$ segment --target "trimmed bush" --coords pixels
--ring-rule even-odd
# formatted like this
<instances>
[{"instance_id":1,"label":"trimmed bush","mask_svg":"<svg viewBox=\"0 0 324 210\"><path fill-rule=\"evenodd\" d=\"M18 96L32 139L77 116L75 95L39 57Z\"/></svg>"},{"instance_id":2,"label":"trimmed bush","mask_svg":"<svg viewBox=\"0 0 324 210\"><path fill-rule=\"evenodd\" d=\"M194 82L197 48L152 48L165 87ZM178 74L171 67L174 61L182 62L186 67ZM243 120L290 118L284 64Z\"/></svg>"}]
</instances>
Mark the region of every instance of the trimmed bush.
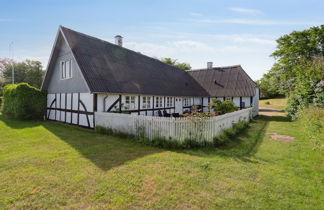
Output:
<instances>
[{"instance_id":1,"label":"trimmed bush","mask_svg":"<svg viewBox=\"0 0 324 210\"><path fill-rule=\"evenodd\" d=\"M238 110L235 106L234 102L229 100L227 100L223 101L223 102L217 99L213 99L212 104L212 108L217 112L220 114L224 114L236 111L237 110Z\"/></svg>"},{"instance_id":2,"label":"trimmed bush","mask_svg":"<svg viewBox=\"0 0 324 210\"><path fill-rule=\"evenodd\" d=\"M44 114L46 110L46 101L47 93L29 85L26 83L20 83L18 84L14 84L6 85L3 90L3 101L4 99L3 108L3 113L10 118L22 120L43 119Z\"/></svg>"}]
</instances>

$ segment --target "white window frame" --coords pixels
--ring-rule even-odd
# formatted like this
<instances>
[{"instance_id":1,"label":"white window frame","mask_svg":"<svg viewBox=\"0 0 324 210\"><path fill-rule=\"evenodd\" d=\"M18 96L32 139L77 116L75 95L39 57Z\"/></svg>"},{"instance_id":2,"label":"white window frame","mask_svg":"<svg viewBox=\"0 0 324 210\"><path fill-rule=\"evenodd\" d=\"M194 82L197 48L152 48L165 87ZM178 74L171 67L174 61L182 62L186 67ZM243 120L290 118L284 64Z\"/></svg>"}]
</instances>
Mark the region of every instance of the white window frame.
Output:
<instances>
[{"instance_id":1,"label":"white window frame","mask_svg":"<svg viewBox=\"0 0 324 210\"><path fill-rule=\"evenodd\" d=\"M132 110L136 108L135 101L135 96L125 96L125 101L124 108L127 110Z\"/></svg>"},{"instance_id":2,"label":"white window frame","mask_svg":"<svg viewBox=\"0 0 324 210\"><path fill-rule=\"evenodd\" d=\"M225 101L226 100L232 101L232 97L225 97Z\"/></svg>"},{"instance_id":3,"label":"white window frame","mask_svg":"<svg viewBox=\"0 0 324 210\"><path fill-rule=\"evenodd\" d=\"M190 104L190 98L184 98L183 101L184 106L186 107L190 106L191 102Z\"/></svg>"},{"instance_id":4,"label":"white window frame","mask_svg":"<svg viewBox=\"0 0 324 210\"><path fill-rule=\"evenodd\" d=\"M155 107L158 108L162 108L163 106L163 97L161 96L157 96L156 98Z\"/></svg>"},{"instance_id":5,"label":"white window frame","mask_svg":"<svg viewBox=\"0 0 324 210\"><path fill-rule=\"evenodd\" d=\"M149 96L143 96L142 99L142 107L143 109L147 109L151 108L151 97Z\"/></svg>"},{"instance_id":6,"label":"white window frame","mask_svg":"<svg viewBox=\"0 0 324 210\"><path fill-rule=\"evenodd\" d=\"M173 106L173 102L172 97L168 97L166 98L167 100L166 106L168 107L172 107Z\"/></svg>"},{"instance_id":7,"label":"white window frame","mask_svg":"<svg viewBox=\"0 0 324 210\"><path fill-rule=\"evenodd\" d=\"M71 79L72 77L72 71L73 73L72 69L73 65L72 64L72 59L66 59L68 60L63 60L61 63L60 67L61 71L60 72L60 76L61 80ZM67 70L67 63L69 67L68 71L69 70L68 72Z\"/></svg>"}]
</instances>

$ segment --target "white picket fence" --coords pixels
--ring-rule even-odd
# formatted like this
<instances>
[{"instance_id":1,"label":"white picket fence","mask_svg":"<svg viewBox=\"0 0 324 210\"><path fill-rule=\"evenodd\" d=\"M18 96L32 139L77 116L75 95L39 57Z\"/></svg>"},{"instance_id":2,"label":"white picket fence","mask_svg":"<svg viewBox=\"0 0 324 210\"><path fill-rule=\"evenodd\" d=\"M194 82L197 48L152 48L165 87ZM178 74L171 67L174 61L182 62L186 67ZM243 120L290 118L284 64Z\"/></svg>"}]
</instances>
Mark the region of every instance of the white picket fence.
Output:
<instances>
[{"instance_id":1,"label":"white picket fence","mask_svg":"<svg viewBox=\"0 0 324 210\"><path fill-rule=\"evenodd\" d=\"M147 139L152 139L158 137L168 139L172 138L181 141L188 138L198 141L212 141L213 137L219 135L224 129L232 127L234 123L241 121L249 121L252 116L252 108L245 109L222 115L213 117L201 118L171 118L163 117L134 115L114 113L100 112L95 112L95 125L112 129L116 131L135 135L139 135L141 131Z\"/></svg>"}]
</instances>

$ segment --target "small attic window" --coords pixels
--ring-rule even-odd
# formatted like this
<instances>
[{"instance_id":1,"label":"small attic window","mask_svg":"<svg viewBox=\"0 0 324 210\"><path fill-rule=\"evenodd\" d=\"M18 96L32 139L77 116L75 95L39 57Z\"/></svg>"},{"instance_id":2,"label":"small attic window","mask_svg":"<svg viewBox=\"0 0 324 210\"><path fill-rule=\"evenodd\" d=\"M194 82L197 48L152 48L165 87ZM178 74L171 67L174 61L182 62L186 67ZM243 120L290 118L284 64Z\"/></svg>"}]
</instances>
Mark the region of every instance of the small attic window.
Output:
<instances>
[{"instance_id":1,"label":"small attic window","mask_svg":"<svg viewBox=\"0 0 324 210\"><path fill-rule=\"evenodd\" d=\"M65 60L61 62L61 79L68 79L72 78L72 60Z\"/></svg>"}]
</instances>

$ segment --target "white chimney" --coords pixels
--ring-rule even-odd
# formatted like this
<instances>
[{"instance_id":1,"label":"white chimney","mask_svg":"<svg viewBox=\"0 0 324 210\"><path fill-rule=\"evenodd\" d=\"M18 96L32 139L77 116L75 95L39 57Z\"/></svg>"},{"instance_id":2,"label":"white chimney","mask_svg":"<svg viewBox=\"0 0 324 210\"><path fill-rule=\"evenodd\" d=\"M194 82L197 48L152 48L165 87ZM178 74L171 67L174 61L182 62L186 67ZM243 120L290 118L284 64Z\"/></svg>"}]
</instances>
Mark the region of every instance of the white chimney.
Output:
<instances>
[{"instance_id":1,"label":"white chimney","mask_svg":"<svg viewBox=\"0 0 324 210\"><path fill-rule=\"evenodd\" d=\"M122 42L123 37L119 35L116 35L115 38L115 44L121 46L122 46L123 42L123 40Z\"/></svg>"},{"instance_id":2,"label":"white chimney","mask_svg":"<svg viewBox=\"0 0 324 210\"><path fill-rule=\"evenodd\" d=\"M213 62L207 62L207 69L212 69L213 67Z\"/></svg>"}]
</instances>

